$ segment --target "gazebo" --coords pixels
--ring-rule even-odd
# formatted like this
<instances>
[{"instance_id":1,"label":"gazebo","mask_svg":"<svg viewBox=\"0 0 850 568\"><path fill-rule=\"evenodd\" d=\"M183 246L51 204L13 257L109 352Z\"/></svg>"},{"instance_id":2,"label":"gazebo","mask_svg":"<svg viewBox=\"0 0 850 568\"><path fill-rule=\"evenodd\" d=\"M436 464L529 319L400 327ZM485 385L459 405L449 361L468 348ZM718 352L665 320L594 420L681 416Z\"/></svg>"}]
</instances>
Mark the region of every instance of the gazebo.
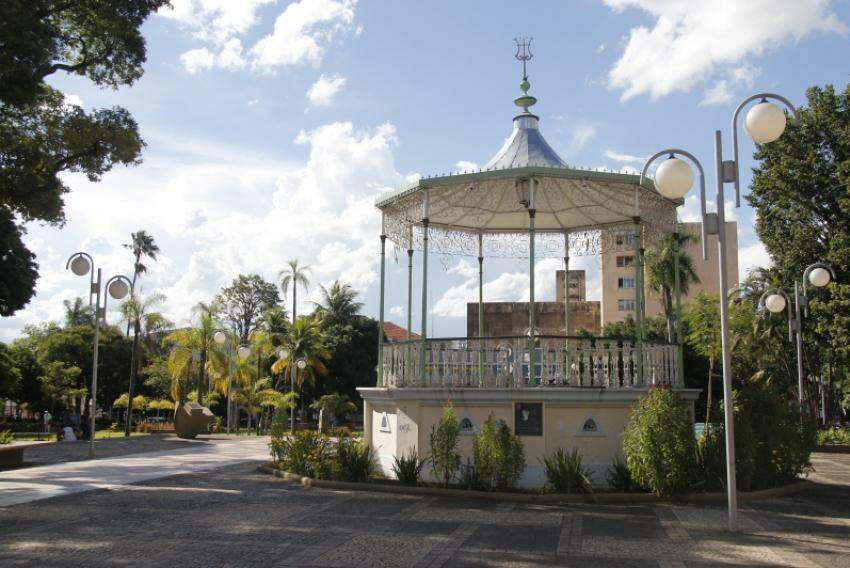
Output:
<instances>
[{"instance_id":1,"label":"gazebo","mask_svg":"<svg viewBox=\"0 0 850 568\"><path fill-rule=\"evenodd\" d=\"M454 405L464 430L471 434L492 413L505 420L526 444L529 467L522 481L526 485L539 485L542 476L535 458L561 447L579 446L599 477L620 449L620 434L628 420L628 407L652 385L665 385L680 390L692 402L699 392L683 389L680 348L674 344L645 341L644 332L643 246L675 230L677 202L662 197L648 178L642 184L638 175L573 168L564 162L544 139L539 129L539 118L529 110L537 101L531 94L525 63L532 58L528 41L518 43L517 57L522 63L521 94L513 101L522 110L513 120L513 132L493 158L478 171L427 177L379 199L376 206L382 214L379 329L383 329L386 249L387 240L408 256L407 333L412 334L413 254L419 250L422 264L421 301L423 323L428 317L428 254L476 256L479 264L477 336L457 338L428 338L424 324L419 339L389 343L379 340L378 386L358 389L364 400L364 431L367 442L375 449L382 469L391 476L392 459L414 448L427 455L428 435L446 403ZM636 262L636 337L632 339L569 337L570 294L565 289L564 334L541 335L535 322L535 261L548 257L562 257L568 274L571 257L627 248L633 249ZM496 257L527 260L530 283L528 327L524 336L494 337L483 327L483 272L484 259Z\"/></svg>"}]
</instances>

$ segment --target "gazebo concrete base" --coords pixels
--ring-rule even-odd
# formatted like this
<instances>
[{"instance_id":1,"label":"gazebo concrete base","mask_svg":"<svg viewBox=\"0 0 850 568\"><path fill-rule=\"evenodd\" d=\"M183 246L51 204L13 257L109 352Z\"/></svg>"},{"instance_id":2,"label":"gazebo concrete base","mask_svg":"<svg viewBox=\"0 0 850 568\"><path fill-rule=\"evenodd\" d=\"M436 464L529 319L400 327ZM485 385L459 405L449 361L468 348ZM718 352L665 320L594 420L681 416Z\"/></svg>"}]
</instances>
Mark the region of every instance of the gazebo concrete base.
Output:
<instances>
[{"instance_id":1,"label":"gazebo concrete base","mask_svg":"<svg viewBox=\"0 0 850 568\"><path fill-rule=\"evenodd\" d=\"M364 402L364 438L375 453L381 471L390 478L395 477L392 467L395 457L409 453L414 447L421 459L430 453L429 437L432 429L438 422L444 407L451 404L461 425L461 437L459 448L463 462L472 458L472 434L477 433L490 414L505 421L524 443L527 467L520 481L522 487L541 487L546 482L541 459L562 447L569 451L577 447L593 476L594 484L604 485L607 471L615 457L622 457L622 434L628 424L631 408L648 390L644 388L614 389L554 387L515 389L459 388L358 388ZM693 417L693 405L700 392L696 389L674 389L689 405ZM423 474L427 480L431 474L427 467Z\"/></svg>"}]
</instances>

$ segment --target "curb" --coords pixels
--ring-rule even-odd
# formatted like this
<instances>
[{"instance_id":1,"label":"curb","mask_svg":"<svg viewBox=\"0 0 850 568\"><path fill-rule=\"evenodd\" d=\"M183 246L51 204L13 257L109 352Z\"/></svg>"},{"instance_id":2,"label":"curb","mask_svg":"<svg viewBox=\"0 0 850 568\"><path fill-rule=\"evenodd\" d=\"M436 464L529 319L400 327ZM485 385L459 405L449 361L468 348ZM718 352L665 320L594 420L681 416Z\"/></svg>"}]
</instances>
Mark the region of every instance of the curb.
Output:
<instances>
[{"instance_id":1,"label":"curb","mask_svg":"<svg viewBox=\"0 0 850 568\"><path fill-rule=\"evenodd\" d=\"M279 470L267 465L262 465L257 468L258 472L296 483L305 488L313 487L327 489L441 497L447 497L536 504L574 504L578 503L613 504L680 503L726 503L727 493L703 493L689 494L675 498L669 497L661 497L648 493L545 494L493 492L433 487L407 486L378 483L366 483L323 480L302 476ZM752 492L738 492L739 501L760 501L793 494L815 486L814 482L803 480L788 485Z\"/></svg>"},{"instance_id":2,"label":"curb","mask_svg":"<svg viewBox=\"0 0 850 568\"><path fill-rule=\"evenodd\" d=\"M833 453L850 454L850 445L846 444L830 444L828 445L819 445L815 448L815 452L829 453Z\"/></svg>"}]
</instances>

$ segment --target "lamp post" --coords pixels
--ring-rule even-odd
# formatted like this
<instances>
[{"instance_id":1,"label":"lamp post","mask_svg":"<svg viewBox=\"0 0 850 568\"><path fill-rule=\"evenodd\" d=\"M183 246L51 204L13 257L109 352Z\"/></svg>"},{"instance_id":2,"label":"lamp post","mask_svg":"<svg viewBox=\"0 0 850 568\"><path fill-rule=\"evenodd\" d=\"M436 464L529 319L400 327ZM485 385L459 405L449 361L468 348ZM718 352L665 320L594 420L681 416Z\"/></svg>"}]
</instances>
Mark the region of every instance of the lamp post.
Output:
<instances>
[{"instance_id":1,"label":"lamp post","mask_svg":"<svg viewBox=\"0 0 850 568\"><path fill-rule=\"evenodd\" d=\"M246 360L250 355L251 351L250 347L244 345L240 345L237 349L237 355L240 360ZM236 425L237 435L240 429L238 408L237 407L236 421L237 423Z\"/></svg>"},{"instance_id":2,"label":"lamp post","mask_svg":"<svg viewBox=\"0 0 850 568\"><path fill-rule=\"evenodd\" d=\"M290 383L291 391L294 396L295 390L296 370L304 370L307 366L307 360L303 357L299 357L289 365L290 375ZM288 348L281 348L278 352L279 357L282 359L289 359L290 355L295 355ZM295 409L293 408L290 413L290 432L293 436L295 432Z\"/></svg>"},{"instance_id":3,"label":"lamp post","mask_svg":"<svg viewBox=\"0 0 850 568\"><path fill-rule=\"evenodd\" d=\"M230 435L231 425L232 388L232 381L234 370L233 348L234 342L228 341L229 337L225 330L217 330L213 337L216 344L221 346L227 343L228 362L229 366L227 393L226 426L226 433Z\"/></svg>"},{"instance_id":4,"label":"lamp post","mask_svg":"<svg viewBox=\"0 0 850 568\"><path fill-rule=\"evenodd\" d=\"M809 300L807 292L808 284L819 288L827 286L831 281L835 280L834 270L828 265L821 263L815 263L808 266L804 271L802 281L802 296L800 292L800 286L796 280L794 284L794 310L793 315L790 307L791 301L785 291L780 288L767 289L762 295L759 301L759 308L765 308L772 313L780 313L788 307L789 341L795 340L797 361L798 389L798 402L801 409L804 401L804 374L802 328L803 324L803 318L808 315L808 304Z\"/></svg>"},{"instance_id":5,"label":"lamp post","mask_svg":"<svg viewBox=\"0 0 850 568\"><path fill-rule=\"evenodd\" d=\"M729 333L726 233L725 228L725 183L735 183L735 206L740 206L740 190L737 130L738 118L743 108L752 101L759 100L748 112L744 122L745 130L755 142L765 144L776 140L783 134L786 124L786 114L768 99L780 101L788 108L796 121L797 111L787 98L771 93L760 93L744 99L735 110L732 118L733 160L723 160L721 130L716 130L714 137L716 189L716 213L707 213L706 206L704 170L693 155L678 149L670 149L657 153L647 161L641 175L641 184L651 162L667 153L670 158L660 165L655 175L655 186L661 195L670 199L682 199L688 192L693 182L693 175L687 163L675 156L679 154L688 158L698 167L700 175L700 201L702 221L701 234L703 260L708 260L707 235L714 234L718 235L718 249L721 341L723 367L725 439L727 467L728 524L730 531L737 530L737 500L734 449L734 433L731 356Z\"/></svg>"},{"instance_id":6,"label":"lamp post","mask_svg":"<svg viewBox=\"0 0 850 568\"><path fill-rule=\"evenodd\" d=\"M76 276L84 276L91 273L89 294L91 300L94 296L94 332L91 387L89 411L89 457L94 458L95 418L98 371L99 340L100 324L105 318L108 297L111 296L117 300L123 299L130 292L132 285L131 281L126 276L120 275L111 276L104 284L102 280L102 269L98 268L96 279L94 275L94 263L91 256L83 252L77 252L70 256L66 263L66 269L70 269ZM103 294L103 304L101 308L101 297L104 287L108 294Z\"/></svg>"}]
</instances>

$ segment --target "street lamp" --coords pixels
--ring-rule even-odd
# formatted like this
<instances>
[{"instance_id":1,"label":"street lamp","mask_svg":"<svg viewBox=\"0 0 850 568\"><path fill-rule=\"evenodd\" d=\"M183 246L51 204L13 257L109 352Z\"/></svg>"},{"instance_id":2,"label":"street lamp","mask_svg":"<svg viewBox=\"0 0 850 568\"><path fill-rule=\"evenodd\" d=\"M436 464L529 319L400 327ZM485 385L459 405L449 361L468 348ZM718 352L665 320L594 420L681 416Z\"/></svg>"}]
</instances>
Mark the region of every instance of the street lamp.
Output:
<instances>
[{"instance_id":1,"label":"street lamp","mask_svg":"<svg viewBox=\"0 0 850 568\"><path fill-rule=\"evenodd\" d=\"M307 366L308 362L305 358L300 357L293 361L294 364L289 366L290 372L290 381L291 391L294 396L295 390L296 368L299 370L304 370ZM282 347L277 352L279 358L288 360L291 354L290 350ZM295 411L293 408L290 413L290 431L293 435L295 431Z\"/></svg>"},{"instance_id":2,"label":"street lamp","mask_svg":"<svg viewBox=\"0 0 850 568\"><path fill-rule=\"evenodd\" d=\"M789 341L796 339L797 370L798 380L798 402L802 411L804 395L804 375L802 330L803 318L808 315L808 284L820 288L827 286L835 277L834 270L828 265L821 263L815 263L810 265L804 270L802 280L802 296L800 292L800 286L796 280L794 284L794 313L789 309L788 317L789 323ZM785 310L791 302L787 294L780 288L766 290L762 295L759 301L759 307L765 308L772 313L778 314Z\"/></svg>"},{"instance_id":3,"label":"street lamp","mask_svg":"<svg viewBox=\"0 0 850 568\"><path fill-rule=\"evenodd\" d=\"M124 299L132 288L132 283L126 276L120 275L111 276L102 287L102 270L98 267L96 279L94 275L94 263L91 256L83 252L77 252L70 256L66 263L66 269L70 269L75 275L80 276L91 274L89 292L91 305L92 296L94 296L94 331L92 369L91 391L89 411L89 457L94 458L95 422L95 417L98 371L99 335L101 320L105 322L105 318L108 298L110 296L117 300ZM101 308L101 295L104 288L109 294L103 294L103 304Z\"/></svg>"},{"instance_id":4,"label":"street lamp","mask_svg":"<svg viewBox=\"0 0 850 568\"><path fill-rule=\"evenodd\" d=\"M228 335L226 331L222 330L217 330L212 337L217 345L222 346L226 343L228 344L228 361L230 368L228 376L227 398L226 421L226 433L230 435L231 425L232 389L232 381L234 368L233 351L233 342L228 342Z\"/></svg>"},{"instance_id":5,"label":"street lamp","mask_svg":"<svg viewBox=\"0 0 850 568\"><path fill-rule=\"evenodd\" d=\"M724 416L727 476L728 518L729 529L734 532L737 527L737 500L734 449L734 429L732 391L732 377L728 309L727 257L725 223L725 183L735 183L735 207L740 206L740 185L737 126L739 114L751 101L760 100L747 113L744 126L749 136L758 143L769 143L779 138L784 131L786 124L785 113L768 99L778 101L787 107L796 121L797 111L787 98L771 93L760 93L749 97L740 103L734 112L731 125L734 159L723 161L721 131L717 129L714 136L716 191L716 213L707 213L703 168L693 155L678 149L668 149L654 155L645 163L640 180L642 184L650 164L662 155L669 154L673 161L670 165L661 164L656 173L656 188L664 197L675 200L683 198L692 186L692 176L685 173L684 168L689 168L686 163L676 158L677 154L687 157L697 166L700 176L700 201L702 221L701 234L703 260L708 260L707 235L716 234L718 238L718 250L721 334L724 395Z\"/></svg>"}]
</instances>

